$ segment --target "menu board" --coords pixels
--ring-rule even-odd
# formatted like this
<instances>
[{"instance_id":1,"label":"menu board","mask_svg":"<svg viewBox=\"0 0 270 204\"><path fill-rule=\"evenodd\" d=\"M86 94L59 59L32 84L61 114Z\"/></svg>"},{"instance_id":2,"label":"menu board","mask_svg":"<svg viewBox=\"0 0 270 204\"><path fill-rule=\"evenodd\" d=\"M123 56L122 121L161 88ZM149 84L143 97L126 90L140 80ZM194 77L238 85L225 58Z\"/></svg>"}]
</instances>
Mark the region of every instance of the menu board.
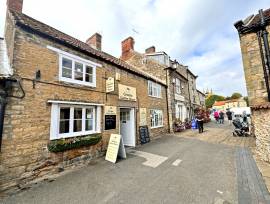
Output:
<instances>
[{"instance_id":1,"label":"menu board","mask_svg":"<svg viewBox=\"0 0 270 204\"><path fill-rule=\"evenodd\" d=\"M148 126L140 126L139 128L140 140L141 144L145 144L149 142L150 142L150 138L149 133Z\"/></svg>"},{"instance_id":2,"label":"menu board","mask_svg":"<svg viewBox=\"0 0 270 204\"><path fill-rule=\"evenodd\" d=\"M116 129L116 115L105 115L105 130Z\"/></svg>"}]
</instances>

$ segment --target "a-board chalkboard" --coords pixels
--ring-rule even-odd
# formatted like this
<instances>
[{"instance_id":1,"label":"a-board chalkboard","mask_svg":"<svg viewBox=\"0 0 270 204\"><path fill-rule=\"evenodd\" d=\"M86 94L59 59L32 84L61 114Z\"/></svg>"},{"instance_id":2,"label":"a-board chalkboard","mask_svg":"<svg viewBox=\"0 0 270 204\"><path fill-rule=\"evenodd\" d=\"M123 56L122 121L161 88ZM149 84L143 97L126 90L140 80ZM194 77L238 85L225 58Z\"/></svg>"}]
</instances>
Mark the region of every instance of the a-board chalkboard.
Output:
<instances>
[{"instance_id":1,"label":"a-board chalkboard","mask_svg":"<svg viewBox=\"0 0 270 204\"><path fill-rule=\"evenodd\" d=\"M116 115L105 115L105 130L116 129Z\"/></svg>"},{"instance_id":2,"label":"a-board chalkboard","mask_svg":"<svg viewBox=\"0 0 270 204\"><path fill-rule=\"evenodd\" d=\"M140 126L139 128L140 140L141 144L144 144L150 142L150 137L149 135L148 126Z\"/></svg>"}]
</instances>

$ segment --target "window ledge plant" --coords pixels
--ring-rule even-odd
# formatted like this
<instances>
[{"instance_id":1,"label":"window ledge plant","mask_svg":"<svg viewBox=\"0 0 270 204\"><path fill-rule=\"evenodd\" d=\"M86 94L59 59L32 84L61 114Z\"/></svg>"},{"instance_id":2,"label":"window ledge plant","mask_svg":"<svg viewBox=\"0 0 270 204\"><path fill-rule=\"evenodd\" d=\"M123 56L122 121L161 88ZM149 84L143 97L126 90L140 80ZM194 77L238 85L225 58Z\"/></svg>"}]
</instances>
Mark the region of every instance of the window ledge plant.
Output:
<instances>
[{"instance_id":1,"label":"window ledge plant","mask_svg":"<svg viewBox=\"0 0 270 204\"><path fill-rule=\"evenodd\" d=\"M99 134L95 134L91 135L76 137L67 139L63 139L53 140L47 145L49 151L52 152L62 152L64 151L82 147L95 145L96 144L100 142L102 138L100 132Z\"/></svg>"}]
</instances>

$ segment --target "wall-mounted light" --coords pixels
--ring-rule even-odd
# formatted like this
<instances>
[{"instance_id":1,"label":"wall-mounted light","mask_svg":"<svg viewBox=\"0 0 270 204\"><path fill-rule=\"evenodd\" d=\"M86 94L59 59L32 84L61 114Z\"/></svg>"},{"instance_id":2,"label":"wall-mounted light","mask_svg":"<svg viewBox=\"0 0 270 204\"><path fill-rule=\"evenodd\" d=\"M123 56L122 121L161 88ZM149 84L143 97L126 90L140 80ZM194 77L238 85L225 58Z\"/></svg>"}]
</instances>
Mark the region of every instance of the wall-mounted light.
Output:
<instances>
[{"instance_id":1,"label":"wall-mounted light","mask_svg":"<svg viewBox=\"0 0 270 204\"><path fill-rule=\"evenodd\" d=\"M39 70L37 70L35 74L35 76L33 80L33 89L35 89L36 81L39 81L41 78L41 71Z\"/></svg>"}]
</instances>

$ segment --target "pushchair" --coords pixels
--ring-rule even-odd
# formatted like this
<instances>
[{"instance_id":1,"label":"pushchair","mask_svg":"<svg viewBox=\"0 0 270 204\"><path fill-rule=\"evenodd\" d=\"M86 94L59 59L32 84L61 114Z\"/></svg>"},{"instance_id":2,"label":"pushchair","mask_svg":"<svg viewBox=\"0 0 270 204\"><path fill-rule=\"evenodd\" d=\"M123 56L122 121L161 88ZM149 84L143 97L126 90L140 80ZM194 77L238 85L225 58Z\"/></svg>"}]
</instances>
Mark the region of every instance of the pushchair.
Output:
<instances>
[{"instance_id":1,"label":"pushchair","mask_svg":"<svg viewBox=\"0 0 270 204\"><path fill-rule=\"evenodd\" d=\"M240 119L234 119L233 122L232 122L235 128L233 134L233 136L249 136L249 126L247 122L241 122Z\"/></svg>"}]
</instances>

